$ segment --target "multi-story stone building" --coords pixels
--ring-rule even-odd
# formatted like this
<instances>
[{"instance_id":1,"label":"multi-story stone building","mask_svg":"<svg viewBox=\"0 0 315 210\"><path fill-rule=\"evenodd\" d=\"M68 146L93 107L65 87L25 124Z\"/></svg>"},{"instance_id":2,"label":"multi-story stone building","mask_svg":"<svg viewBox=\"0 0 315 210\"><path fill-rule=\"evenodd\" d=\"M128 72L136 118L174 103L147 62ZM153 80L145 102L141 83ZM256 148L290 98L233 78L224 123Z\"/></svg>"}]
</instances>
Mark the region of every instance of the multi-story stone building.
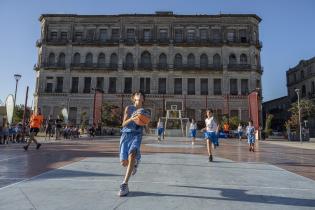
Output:
<instances>
[{"instance_id":1,"label":"multi-story stone building","mask_svg":"<svg viewBox=\"0 0 315 210\"><path fill-rule=\"evenodd\" d=\"M225 114L232 116L238 116L243 120L248 120L248 103L247 94L257 88L261 88L261 82L262 68L260 64L260 52L262 45L259 39L259 24L261 20L257 15L251 14L190 15L177 15L170 12L157 12L153 14L92 15L52 14L44 14L40 17L41 27L41 38L37 41L38 53L38 62L34 67L37 72L37 79L35 97L35 106L40 106L46 116L51 114L55 117L63 107L69 108L69 119L76 123L80 123L82 113L86 111L91 123L93 110L94 88L104 90L103 102L115 104L120 107L130 103L129 95L132 91L140 89L147 94L146 107L150 108L154 120L163 115L165 101L177 101L183 104L182 108L187 116L201 120L205 108L213 108L218 115Z\"/></svg>"}]
</instances>

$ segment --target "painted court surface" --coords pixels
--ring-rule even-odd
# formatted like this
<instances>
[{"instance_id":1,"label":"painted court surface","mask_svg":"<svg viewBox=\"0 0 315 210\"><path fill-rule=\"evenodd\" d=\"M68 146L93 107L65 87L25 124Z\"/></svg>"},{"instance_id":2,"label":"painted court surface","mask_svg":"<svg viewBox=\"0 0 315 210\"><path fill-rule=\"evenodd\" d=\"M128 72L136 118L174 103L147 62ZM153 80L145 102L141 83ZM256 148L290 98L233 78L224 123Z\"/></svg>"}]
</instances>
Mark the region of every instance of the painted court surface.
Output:
<instances>
[{"instance_id":1,"label":"painted court surface","mask_svg":"<svg viewBox=\"0 0 315 210\"><path fill-rule=\"evenodd\" d=\"M315 209L315 150L294 148L260 142L255 153L248 152L246 143L235 140L222 140L219 148L215 150L215 158L213 163L208 163L204 143L200 141L193 147L186 139L176 138L170 138L165 142L159 144L151 137L145 137L142 148L142 159L137 174L131 178L129 185L130 193L127 197L121 198L116 195L124 173L124 168L120 167L117 152L119 138L105 138L91 141L86 139L74 141L50 142L45 143L41 149L37 151L32 147L27 153L21 149L21 145L0 145L0 209L94 209L219 209Z\"/></svg>"}]
</instances>

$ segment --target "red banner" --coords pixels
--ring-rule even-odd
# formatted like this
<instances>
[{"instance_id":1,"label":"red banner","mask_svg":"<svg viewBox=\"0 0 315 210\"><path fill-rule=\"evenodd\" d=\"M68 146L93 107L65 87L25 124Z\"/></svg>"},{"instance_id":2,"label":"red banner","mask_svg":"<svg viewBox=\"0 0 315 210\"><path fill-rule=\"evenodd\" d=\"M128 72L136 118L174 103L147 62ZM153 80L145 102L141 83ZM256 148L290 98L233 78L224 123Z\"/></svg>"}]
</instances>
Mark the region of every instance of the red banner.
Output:
<instances>
[{"instance_id":1,"label":"red banner","mask_svg":"<svg viewBox=\"0 0 315 210\"><path fill-rule=\"evenodd\" d=\"M100 122L101 123L102 106L103 100L103 93L101 91L97 90L95 90L94 101L94 105L93 120L93 124L97 126Z\"/></svg>"},{"instance_id":2,"label":"red banner","mask_svg":"<svg viewBox=\"0 0 315 210\"><path fill-rule=\"evenodd\" d=\"M248 96L248 102L249 114L249 118L253 121L253 125L257 131L259 128L259 107L258 92L256 91L252 91Z\"/></svg>"}]
</instances>

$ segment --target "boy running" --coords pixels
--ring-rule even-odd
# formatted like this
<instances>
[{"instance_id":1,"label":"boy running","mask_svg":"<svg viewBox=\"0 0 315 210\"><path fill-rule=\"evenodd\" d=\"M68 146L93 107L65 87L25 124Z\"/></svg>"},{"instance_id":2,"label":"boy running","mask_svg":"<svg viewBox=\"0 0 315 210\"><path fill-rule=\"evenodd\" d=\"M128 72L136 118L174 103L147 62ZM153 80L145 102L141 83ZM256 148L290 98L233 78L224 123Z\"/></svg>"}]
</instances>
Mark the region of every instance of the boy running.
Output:
<instances>
[{"instance_id":1,"label":"boy running","mask_svg":"<svg viewBox=\"0 0 315 210\"><path fill-rule=\"evenodd\" d=\"M122 133L120 141L120 161L122 166L127 167L125 177L123 182L120 186L120 190L118 194L120 196L125 196L129 193L128 182L131 175L135 175L141 156L140 151L140 147L142 139L143 128L145 127L147 134L148 132L148 126L139 126L134 122L137 117L132 117L133 113L142 107L145 100L145 95L140 90L132 94L132 100L134 104L126 107L125 109L123 121L122 125L123 127L121 131Z\"/></svg>"},{"instance_id":2,"label":"boy running","mask_svg":"<svg viewBox=\"0 0 315 210\"><path fill-rule=\"evenodd\" d=\"M39 144L35 138L35 137L39 131L39 129L41 125L43 122L43 115L41 115L41 111L40 108L38 108L36 113L33 113L30 119L30 138L27 144L23 147L25 151L27 151L29 146L32 142L33 140L36 144L36 149L39 149L41 145L40 142Z\"/></svg>"},{"instance_id":3,"label":"boy running","mask_svg":"<svg viewBox=\"0 0 315 210\"><path fill-rule=\"evenodd\" d=\"M218 146L218 139L217 135L219 131L219 127L215 121L213 115L213 111L214 110L210 109L206 111L207 118L205 119L205 123L206 127L201 130L204 131L205 131L205 137L207 141L207 146L209 158L209 162L212 162L213 160L212 149L211 151L212 143L214 146Z\"/></svg>"}]
</instances>

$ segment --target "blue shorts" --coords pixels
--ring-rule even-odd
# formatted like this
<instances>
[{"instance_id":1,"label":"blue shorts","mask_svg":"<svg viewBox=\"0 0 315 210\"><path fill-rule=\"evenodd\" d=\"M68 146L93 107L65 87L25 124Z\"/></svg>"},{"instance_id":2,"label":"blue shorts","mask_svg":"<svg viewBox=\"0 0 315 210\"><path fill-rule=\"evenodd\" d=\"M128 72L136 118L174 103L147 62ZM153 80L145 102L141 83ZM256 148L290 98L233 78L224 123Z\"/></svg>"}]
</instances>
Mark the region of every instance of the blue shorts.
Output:
<instances>
[{"instance_id":1,"label":"blue shorts","mask_svg":"<svg viewBox=\"0 0 315 210\"><path fill-rule=\"evenodd\" d=\"M205 134L204 134L206 139L212 142L215 146L219 146L218 138L216 133L214 132L205 132Z\"/></svg>"},{"instance_id":2,"label":"blue shorts","mask_svg":"<svg viewBox=\"0 0 315 210\"><path fill-rule=\"evenodd\" d=\"M248 136L248 144L254 144L255 142L255 136Z\"/></svg>"},{"instance_id":3,"label":"blue shorts","mask_svg":"<svg viewBox=\"0 0 315 210\"><path fill-rule=\"evenodd\" d=\"M190 131L191 137L195 138L196 136L196 134L197 130L195 129L190 129Z\"/></svg>"},{"instance_id":4,"label":"blue shorts","mask_svg":"<svg viewBox=\"0 0 315 210\"><path fill-rule=\"evenodd\" d=\"M159 128L157 129L158 133L158 136L161 136L163 134L164 130L164 128Z\"/></svg>"},{"instance_id":5,"label":"blue shorts","mask_svg":"<svg viewBox=\"0 0 315 210\"><path fill-rule=\"evenodd\" d=\"M120 160L128 160L128 156L133 152L135 151L136 153L136 159L139 160L141 159L140 149L142 138L142 133L138 132L122 132L122 134L120 140Z\"/></svg>"},{"instance_id":6,"label":"blue shorts","mask_svg":"<svg viewBox=\"0 0 315 210\"><path fill-rule=\"evenodd\" d=\"M243 133L244 132L238 132L238 136L241 137L242 137Z\"/></svg>"}]
</instances>

